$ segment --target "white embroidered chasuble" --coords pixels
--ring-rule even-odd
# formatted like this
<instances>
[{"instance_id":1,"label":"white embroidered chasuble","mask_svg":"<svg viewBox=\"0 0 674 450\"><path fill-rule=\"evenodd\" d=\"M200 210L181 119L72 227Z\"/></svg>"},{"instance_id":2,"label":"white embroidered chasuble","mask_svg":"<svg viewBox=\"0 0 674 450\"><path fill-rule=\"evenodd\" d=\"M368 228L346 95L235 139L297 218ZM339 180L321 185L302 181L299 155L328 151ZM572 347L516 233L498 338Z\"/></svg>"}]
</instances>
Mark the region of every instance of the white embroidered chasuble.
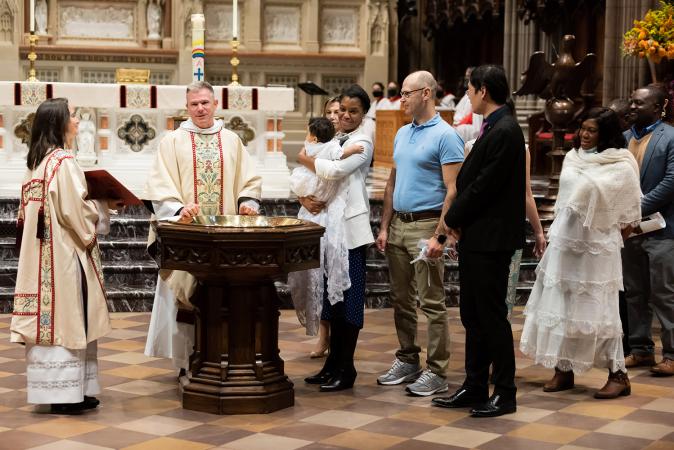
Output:
<instances>
[{"instance_id":1,"label":"white embroidered chasuble","mask_svg":"<svg viewBox=\"0 0 674 450\"><path fill-rule=\"evenodd\" d=\"M250 156L237 135L220 126L218 131L210 134L198 133L180 128L167 134L161 141L159 150L148 179L144 199L155 202L172 203L182 206L191 203L198 203L203 215L230 215L238 213L238 198L245 197L259 199L261 194L261 179L256 173L255 162ZM170 286L179 301L190 307L189 300L196 285L196 280L186 272L161 270L160 275ZM157 238L151 229L148 244L150 246Z\"/></svg>"},{"instance_id":2,"label":"white embroidered chasuble","mask_svg":"<svg viewBox=\"0 0 674 450\"><path fill-rule=\"evenodd\" d=\"M199 205L202 215L238 214L238 198L245 197L259 199L261 194L261 179L256 172L255 163L236 134L222 127L222 123L217 123L212 129L200 131L193 126L189 129L181 128L168 134L162 139L157 156L149 177L144 198L156 204L173 205L168 216L175 214L184 204L195 203ZM196 280L191 274L181 271L160 270L145 351L148 356L172 358L176 368L187 368L194 340L194 329L192 325L175 322L179 303L191 309L190 299L196 286ZM156 236L150 231L148 246L156 240Z\"/></svg>"}]
</instances>

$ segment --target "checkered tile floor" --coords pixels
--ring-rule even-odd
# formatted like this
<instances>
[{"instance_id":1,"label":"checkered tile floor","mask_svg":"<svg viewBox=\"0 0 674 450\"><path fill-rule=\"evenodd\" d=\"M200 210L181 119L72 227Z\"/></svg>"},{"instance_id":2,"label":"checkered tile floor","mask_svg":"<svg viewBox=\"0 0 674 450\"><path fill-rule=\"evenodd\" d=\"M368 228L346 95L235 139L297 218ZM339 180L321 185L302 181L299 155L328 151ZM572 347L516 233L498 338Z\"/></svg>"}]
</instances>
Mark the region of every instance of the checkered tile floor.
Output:
<instances>
[{"instance_id":1,"label":"checkered tile floor","mask_svg":"<svg viewBox=\"0 0 674 450\"><path fill-rule=\"evenodd\" d=\"M268 415L219 416L182 410L176 388L176 374L167 360L148 358L142 354L150 314L113 313L114 332L99 342L100 378L104 388L99 409L80 416L52 416L25 404L25 364L23 347L8 342L9 316L0 316L0 449L68 449L199 450L213 448L242 450L339 449L478 449L576 450L592 448L612 450L631 449L674 450L674 378L654 378L645 370L631 370L630 375L633 385L631 396L609 401L593 400L592 393L603 385L607 374L597 369L578 379L576 390L546 395L540 388L551 375L551 371L531 365L531 360L518 356L518 413L493 419L470 419L466 410L450 410L431 407L429 398L408 397L401 386L382 387L376 385L376 375L390 367L397 345L391 310L368 310L356 357L359 375L355 389L333 394L320 394L315 387L303 384L302 378L319 370L322 361L307 358L315 340L305 336L292 311L283 311L281 318L280 346L288 374L296 384L296 406ZM463 379L463 332L456 307L450 310L451 335L450 390L456 388ZM521 310L517 310L513 326L517 340L522 326Z\"/></svg>"}]
</instances>

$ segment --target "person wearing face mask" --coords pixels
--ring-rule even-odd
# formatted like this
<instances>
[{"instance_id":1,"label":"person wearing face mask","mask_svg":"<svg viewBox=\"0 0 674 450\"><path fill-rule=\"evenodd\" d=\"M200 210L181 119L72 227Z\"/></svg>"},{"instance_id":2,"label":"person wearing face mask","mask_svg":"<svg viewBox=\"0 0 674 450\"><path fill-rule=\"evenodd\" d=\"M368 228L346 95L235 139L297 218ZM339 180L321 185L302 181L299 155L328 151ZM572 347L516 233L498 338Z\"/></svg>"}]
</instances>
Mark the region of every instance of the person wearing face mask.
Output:
<instances>
[{"instance_id":1,"label":"person wearing face mask","mask_svg":"<svg viewBox=\"0 0 674 450\"><path fill-rule=\"evenodd\" d=\"M370 107L368 111L367 116L373 119L377 118L375 114L378 104L384 99L384 87L383 83L379 82L375 82L372 86L372 99Z\"/></svg>"},{"instance_id":2,"label":"person wearing face mask","mask_svg":"<svg viewBox=\"0 0 674 450\"><path fill-rule=\"evenodd\" d=\"M547 368L554 368L556 374L542 387L545 392L563 391L574 388L574 374L581 374L594 367L608 369L609 375L605 386L593 395L598 399L608 399L631 394L622 345L622 328L619 315L618 294L623 285L620 251L624 239L641 220L639 176L637 162L626 146L617 115L609 108L593 108L586 114L576 139L576 147L566 154L560 176L554 219L548 234L550 244L536 270L537 277L524 312L526 317L520 342L520 350Z\"/></svg>"},{"instance_id":3,"label":"person wearing face mask","mask_svg":"<svg viewBox=\"0 0 674 450\"><path fill-rule=\"evenodd\" d=\"M397 110L401 109L399 88L398 84L394 81L390 81L387 86L386 96L387 97L378 102L376 110Z\"/></svg>"},{"instance_id":4,"label":"person wearing face mask","mask_svg":"<svg viewBox=\"0 0 674 450\"><path fill-rule=\"evenodd\" d=\"M667 226L663 229L628 239L623 250L623 266L625 273L625 295L627 303L631 354L626 357L626 367L646 366L655 376L674 376L674 282L674 128L662 121L668 104L667 93L662 87L650 85L634 91L631 98L631 108L634 124L625 134L628 141L628 148L636 158L640 171L641 188L644 195L641 201L642 217L660 212ZM651 334L652 317L654 313L660 323L663 359L656 365L654 344Z\"/></svg>"},{"instance_id":5,"label":"person wearing face mask","mask_svg":"<svg viewBox=\"0 0 674 450\"><path fill-rule=\"evenodd\" d=\"M51 412L58 414L76 414L95 407L100 403L94 396L100 392L97 358L97 340L111 331L97 235L109 233L109 208L117 209L122 206L111 201L87 200L88 192L84 174L70 149L78 131L79 120L65 98L54 98L43 102L36 111L32 129L17 224L17 247L20 251L10 332L10 341L25 344L26 360L27 402L34 404L51 404Z\"/></svg>"},{"instance_id":6,"label":"person wearing face mask","mask_svg":"<svg viewBox=\"0 0 674 450\"><path fill-rule=\"evenodd\" d=\"M238 136L225 128L223 122L214 118L218 104L211 84L202 81L190 84L186 90L186 106L190 118L161 140L155 161L150 171L143 198L152 202L155 219L172 219L182 223L190 223L196 215L258 215L261 192L261 178L257 173L254 162ZM160 270L148 333L145 354L149 356L171 358L175 367L183 374L188 368L195 337L194 325L188 321L178 320L179 316L189 318L191 314L180 314L179 310L191 311L192 307L190 300L196 288L196 279L186 271ZM152 254L155 248L156 234L151 230L148 239L148 251Z\"/></svg>"}]
</instances>

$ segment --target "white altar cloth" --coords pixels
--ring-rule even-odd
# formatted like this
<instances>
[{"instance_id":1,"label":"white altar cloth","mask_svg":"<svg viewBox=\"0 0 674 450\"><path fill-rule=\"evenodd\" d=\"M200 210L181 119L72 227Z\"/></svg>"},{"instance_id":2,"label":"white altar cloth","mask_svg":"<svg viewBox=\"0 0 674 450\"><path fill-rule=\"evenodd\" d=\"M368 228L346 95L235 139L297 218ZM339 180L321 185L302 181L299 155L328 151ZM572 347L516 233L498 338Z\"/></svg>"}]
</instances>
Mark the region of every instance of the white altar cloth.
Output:
<instances>
[{"instance_id":1,"label":"white altar cloth","mask_svg":"<svg viewBox=\"0 0 674 450\"><path fill-rule=\"evenodd\" d=\"M16 128L47 98L66 97L74 108L92 112L95 120L96 153L93 158L81 158L82 165L95 161L91 167L108 170L137 194L141 194L149 166L152 162L159 142L166 132L170 117L185 114L185 86L161 85L20 82L0 81L0 135L2 142L0 149L0 197L18 197L25 164L27 147L17 135ZM224 118L225 123L237 116L256 134L246 148L256 160L259 172L263 179L263 198L287 198L289 194L289 172L285 155L280 150L284 134L281 130L281 123L285 113L294 109L294 93L292 88L278 87L214 86L215 96L219 103L216 115ZM154 130L154 137L138 151L134 151L117 133L132 115L140 115L148 126ZM107 148L101 149L100 138L105 140Z\"/></svg>"}]
</instances>

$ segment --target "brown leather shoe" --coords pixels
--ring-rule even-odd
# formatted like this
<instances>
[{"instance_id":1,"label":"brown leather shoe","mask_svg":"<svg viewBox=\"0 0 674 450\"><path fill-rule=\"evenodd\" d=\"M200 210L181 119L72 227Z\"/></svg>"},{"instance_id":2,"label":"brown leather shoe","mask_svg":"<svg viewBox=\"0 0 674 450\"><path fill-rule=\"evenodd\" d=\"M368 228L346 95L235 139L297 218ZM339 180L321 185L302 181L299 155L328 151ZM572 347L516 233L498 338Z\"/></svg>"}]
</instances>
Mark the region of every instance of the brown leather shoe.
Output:
<instances>
[{"instance_id":1,"label":"brown leather shoe","mask_svg":"<svg viewBox=\"0 0 674 450\"><path fill-rule=\"evenodd\" d=\"M543 390L545 392L555 392L567 390L574 388L574 375L573 371L562 371L555 367L555 373L553 377L549 382L544 385Z\"/></svg>"},{"instance_id":2,"label":"brown leather shoe","mask_svg":"<svg viewBox=\"0 0 674 450\"><path fill-rule=\"evenodd\" d=\"M638 354L630 353L625 359L625 364L626 368L630 368L642 366L653 366L656 364L654 355L650 354Z\"/></svg>"},{"instance_id":3,"label":"brown leather shoe","mask_svg":"<svg viewBox=\"0 0 674 450\"><path fill-rule=\"evenodd\" d=\"M627 396L631 394L631 385L626 373L621 371L615 372L611 372L609 369L609 375L606 384L598 391L594 394L594 398L599 399L613 399L622 396Z\"/></svg>"},{"instance_id":4,"label":"brown leather shoe","mask_svg":"<svg viewBox=\"0 0 674 450\"><path fill-rule=\"evenodd\" d=\"M667 358L663 358L662 362L652 367L651 367L650 371L654 374L661 376L670 376L674 375L674 360Z\"/></svg>"}]
</instances>

